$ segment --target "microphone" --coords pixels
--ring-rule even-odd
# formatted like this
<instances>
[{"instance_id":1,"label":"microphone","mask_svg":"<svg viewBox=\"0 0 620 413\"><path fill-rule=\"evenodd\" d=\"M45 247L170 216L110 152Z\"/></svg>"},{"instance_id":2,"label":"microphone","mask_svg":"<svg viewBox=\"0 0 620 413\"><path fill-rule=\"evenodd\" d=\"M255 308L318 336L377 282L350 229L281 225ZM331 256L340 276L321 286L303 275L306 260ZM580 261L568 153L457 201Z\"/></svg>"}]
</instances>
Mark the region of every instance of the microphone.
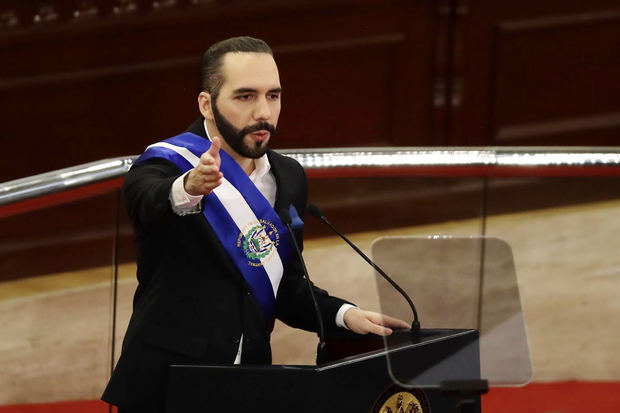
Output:
<instances>
[{"instance_id":1,"label":"microphone","mask_svg":"<svg viewBox=\"0 0 620 413\"><path fill-rule=\"evenodd\" d=\"M318 323L318 330L319 342L317 348L317 356L316 361L317 365L322 364L328 361L327 352L327 346L325 340L324 326L323 323L322 316L310 279L301 251L294 235L292 227L291 228L292 219L289 213L286 209L278 209L278 214L287 228L296 252L301 262L303 271L317 317Z\"/></svg>"},{"instance_id":2,"label":"microphone","mask_svg":"<svg viewBox=\"0 0 620 413\"><path fill-rule=\"evenodd\" d=\"M319 207L313 204L309 204L307 210L312 216L320 220L324 223L335 233L339 236L356 251L359 255L391 284L407 301L413 312L414 318L411 328L412 334L414 337L418 337L421 328L416 309L411 299L401 287L395 282L377 265L369 258L355 245L343 234L336 229L327 219Z\"/></svg>"}]
</instances>

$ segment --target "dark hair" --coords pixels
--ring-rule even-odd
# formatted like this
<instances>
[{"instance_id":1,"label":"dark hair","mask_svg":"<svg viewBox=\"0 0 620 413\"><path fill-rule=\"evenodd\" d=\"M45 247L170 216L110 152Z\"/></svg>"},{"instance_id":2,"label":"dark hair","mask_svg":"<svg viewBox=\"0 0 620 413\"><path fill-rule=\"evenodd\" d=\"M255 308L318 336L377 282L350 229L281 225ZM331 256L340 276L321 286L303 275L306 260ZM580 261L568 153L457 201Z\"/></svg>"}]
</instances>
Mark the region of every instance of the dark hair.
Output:
<instances>
[{"instance_id":1,"label":"dark hair","mask_svg":"<svg viewBox=\"0 0 620 413\"><path fill-rule=\"evenodd\" d=\"M215 101L224 82L224 78L221 69L223 57L228 53L243 52L265 53L273 55L271 48L262 40L250 37L244 36L242 37L235 37L224 40L214 44L203 54L200 65L199 79L199 92L206 91L210 94L213 101Z\"/></svg>"}]
</instances>

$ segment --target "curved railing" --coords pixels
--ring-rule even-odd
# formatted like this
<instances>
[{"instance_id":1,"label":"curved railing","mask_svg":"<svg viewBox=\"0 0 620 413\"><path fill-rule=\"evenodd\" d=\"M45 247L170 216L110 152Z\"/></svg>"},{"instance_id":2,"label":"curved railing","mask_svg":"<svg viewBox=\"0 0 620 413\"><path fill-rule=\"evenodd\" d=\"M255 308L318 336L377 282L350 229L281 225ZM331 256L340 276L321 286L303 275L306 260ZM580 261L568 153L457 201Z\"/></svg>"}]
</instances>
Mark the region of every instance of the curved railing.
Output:
<instances>
[{"instance_id":1,"label":"curved railing","mask_svg":"<svg viewBox=\"0 0 620 413\"><path fill-rule=\"evenodd\" d=\"M283 154L295 158L307 171L308 176L312 178L383 176L485 176L492 177L511 176L620 176L620 147L594 148L579 147L575 148L541 147L536 148L337 148L279 150ZM127 156L102 160L7 182L0 184L0 217L38 208L44 205L53 205L87 197L119 187L124 176L137 156Z\"/></svg>"}]
</instances>

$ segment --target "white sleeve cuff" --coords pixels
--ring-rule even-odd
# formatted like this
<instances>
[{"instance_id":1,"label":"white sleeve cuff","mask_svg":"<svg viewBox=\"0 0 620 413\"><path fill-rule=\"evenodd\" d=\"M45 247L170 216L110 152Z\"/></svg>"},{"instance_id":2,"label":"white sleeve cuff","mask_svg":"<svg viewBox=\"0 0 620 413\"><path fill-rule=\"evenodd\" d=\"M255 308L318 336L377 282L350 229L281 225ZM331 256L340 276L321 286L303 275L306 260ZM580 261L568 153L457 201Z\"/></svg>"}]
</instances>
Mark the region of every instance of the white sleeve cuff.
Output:
<instances>
[{"instance_id":1,"label":"white sleeve cuff","mask_svg":"<svg viewBox=\"0 0 620 413\"><path fill-rule=\"evenodd\" d=\"M172 209L175 213L182 216L184 215L200 213L201 211L201 202L203 195L194 196L187 193L184 188L184 179L189 170L175 180L172 185L169 198L171 203Z\"/></svg>"},{"instance_id":2,"label":"white sleeve cuff","mask_svg":"<svg viewBox=\"0 0 620 413\"><path fill-rule=\"evenodd\" d=\"M338 311L336 315L336 325L340 327L342 327L348 329L344 321L344 315L346 311L352 308L357 308L356 306L349 304L343 304Z\"/></svg>"}]
</instances>

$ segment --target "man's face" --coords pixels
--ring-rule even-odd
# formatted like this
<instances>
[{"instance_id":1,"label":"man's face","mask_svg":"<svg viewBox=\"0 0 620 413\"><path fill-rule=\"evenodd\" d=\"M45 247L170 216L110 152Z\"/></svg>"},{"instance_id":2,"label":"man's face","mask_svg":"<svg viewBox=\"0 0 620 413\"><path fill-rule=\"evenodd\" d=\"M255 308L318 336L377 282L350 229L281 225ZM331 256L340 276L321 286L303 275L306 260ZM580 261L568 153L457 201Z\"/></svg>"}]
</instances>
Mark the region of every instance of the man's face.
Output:
<instances>
[{"instance_id":1,"label":"man's face","mask_svg":"<svg viewBox=\"0 0 620 413\"><path fill-rule=\"evenodd\" d=\"M259 158L266 152L269 140L275 133L281 107L281 89L277 67L272 56L265 53L229 53L224 56L221 70L224 77L224 82L216 99L211 104L215 125L227 145L241 156L248 158Z\"/></svg>"}]
</instances>

